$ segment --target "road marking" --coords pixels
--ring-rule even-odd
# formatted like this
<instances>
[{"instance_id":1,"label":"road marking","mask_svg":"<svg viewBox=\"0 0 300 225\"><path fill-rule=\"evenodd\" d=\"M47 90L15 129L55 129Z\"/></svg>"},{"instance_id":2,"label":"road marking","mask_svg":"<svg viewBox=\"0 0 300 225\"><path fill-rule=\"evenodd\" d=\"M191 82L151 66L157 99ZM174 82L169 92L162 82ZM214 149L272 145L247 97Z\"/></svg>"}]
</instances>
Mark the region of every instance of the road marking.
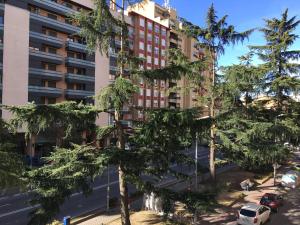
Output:
<instances>
[{"instance_id":1,"label":"road marking","mask_svg":"<svg viewBox=\"0 0 300 225\"><path fill-rule=\"evenodd\" d=\"M1 218L12 215L18 213L26 211L32 209L39 207L39 205L34 205L36 206L31 206L27 207L17 210L6 213L0 215L0 219Z\"/></svg>"},{"instance_id":2,"label":"road marking","mask_svg":"<svg viewBox=\"0 0 300 225\"><path fill-rule=\"evenodd\" d=\"M12 204L3 204L5 205L0 205L0 209L2 207L5 207L10 205Z\"/></svg>"}]
</instances>

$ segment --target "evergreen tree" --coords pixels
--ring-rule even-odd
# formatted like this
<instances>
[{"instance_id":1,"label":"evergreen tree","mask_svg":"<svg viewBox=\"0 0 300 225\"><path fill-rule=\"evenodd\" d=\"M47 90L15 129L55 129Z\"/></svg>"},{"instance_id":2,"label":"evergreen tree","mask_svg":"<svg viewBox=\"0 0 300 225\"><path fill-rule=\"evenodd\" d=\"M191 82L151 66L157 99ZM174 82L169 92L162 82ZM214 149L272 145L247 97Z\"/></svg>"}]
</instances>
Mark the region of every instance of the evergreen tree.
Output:
<instances>
[{"instance_id":1,"label":"evergreen tree","mask_svg":"<svg viewBox=\"0 0 300 225\"><path fill-rule=\"evenodd\" d=\"M208 84L210 84L210 87L206 87L208 91L207 95L207 99L210 110L210 115L209 115L212 120L212 124L210 130L210 169L211 177L214 181L216 174L215 167L216 136L217 127L214 121L216 116L216 108L217 94L216 79L218 68L218 62L219 56L225 53L225 47L235 43L242 42L251 34L253 30L249 30L244 32L237 32L233 25L228 25L226 21L228 16L224 16L219 20L215 10L213 3L207 12L206 21L206 27L204 28L199 27L183 19L183 25L185 33L193 37L199 41L199 48L205 49L208 57L210 74Z\"/></svg>"}]
</instances>

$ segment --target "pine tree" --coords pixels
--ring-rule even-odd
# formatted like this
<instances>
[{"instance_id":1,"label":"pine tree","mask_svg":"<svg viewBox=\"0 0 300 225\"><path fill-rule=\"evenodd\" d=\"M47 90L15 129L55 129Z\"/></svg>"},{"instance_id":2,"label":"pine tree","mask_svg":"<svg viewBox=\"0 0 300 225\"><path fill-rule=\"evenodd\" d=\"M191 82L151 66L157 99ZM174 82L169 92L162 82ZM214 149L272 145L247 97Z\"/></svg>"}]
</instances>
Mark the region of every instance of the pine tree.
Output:
<instances>
[{"instance_id":1,"label":"pine tree","mask_svg":"<svg viewBox=\"0 0 300 225\"><path fill-rule=\"evenodd\" d=\"M218 62L219 56L225 53L225 47L235 43L242 42L251 34L253 30L249 30L244 32L236 32L234 25L228 25L226 21L228 16L227 15L218 20L215 9L213 3L207 12L206 21L206 27L204 28L199 27L183 19L183 25L185 33L193 37L199 41L199 48L205 49L210 63L209 70L210 68L210 74L209 81L210 87L206 88L210 91L207 95L210 111L210 118L214 121L216 114L217 89L216 84L216 74L218 70ZM214 181L216 176L215 165L216 137L217 126L213 121L210 130L210 171L211 177Z\"/></svg>"}]
</instances>

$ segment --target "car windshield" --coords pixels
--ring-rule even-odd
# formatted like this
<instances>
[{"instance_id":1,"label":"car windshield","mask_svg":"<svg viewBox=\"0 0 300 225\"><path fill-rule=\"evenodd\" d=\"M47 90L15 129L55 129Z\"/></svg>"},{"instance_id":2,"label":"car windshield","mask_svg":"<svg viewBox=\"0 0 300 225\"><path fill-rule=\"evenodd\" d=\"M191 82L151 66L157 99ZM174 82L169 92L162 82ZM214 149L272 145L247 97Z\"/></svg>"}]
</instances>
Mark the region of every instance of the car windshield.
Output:
<instances>
[{"instance_id":1,"label":"car windshield","mask_svg":"<svg viewBox=\"0 0 300 225\"><path fill-rule=\"evenodd\" d=\"M266 196L262 197L261 201L266 202L274 201L275 197L274 199L274 196Z\"/></svg>"},{"instance_id":2,"label":"car windshield","mask_svg":"<svg viewBox=\"0 0 300 225\"><path fill-rule=\"evenodd\" d=\"M240 212L241 215L248 217L255 217L256 216L256 212L254 211L249 210L245 209L241 209Z\"/></svg>"}]
</instances>

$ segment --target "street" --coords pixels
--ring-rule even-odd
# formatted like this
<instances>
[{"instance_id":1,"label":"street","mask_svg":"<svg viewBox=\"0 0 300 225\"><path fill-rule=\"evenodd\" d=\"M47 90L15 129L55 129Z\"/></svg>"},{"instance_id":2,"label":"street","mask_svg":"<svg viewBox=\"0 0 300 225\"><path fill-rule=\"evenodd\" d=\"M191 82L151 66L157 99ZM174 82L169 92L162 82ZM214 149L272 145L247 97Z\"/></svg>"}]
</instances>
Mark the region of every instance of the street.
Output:
<instances>
[{"instance_id":1,"label":"street","mask_svg":"<svg viewBox=\"0 0 300 225\"><path fill-rule=\"evenodd\" d=\"M93 190L94 189L93 193L89 196L85 197L80 193L75 193L62 205L60 214L56 218L61 221L63 217L68 215L73 217L98 208L106 208L107 188L107 183L108 175L105 171L102 176L96 179ZM36 208L32 206L27 202L30 200L30 194L25 193L8 196L0 196L0 225L25 225L29 219L28 216L29 212ZM119 193L118 180L118 175L115 169L110 168L110 198L118 197ZM198 157L199 163L203 166L208 166L208 148L199 147ZM188 173L192 172L193 168L178 168L178 166L174 165L173 168L179 171L183 170L184 172ZM135 191L133 186L129 185L129 190L131 193ZM194 149L190 149L188 154L193 156L194 152ZM168 177L163 183L169 181Z\"/></svg>"}]
</instances>

